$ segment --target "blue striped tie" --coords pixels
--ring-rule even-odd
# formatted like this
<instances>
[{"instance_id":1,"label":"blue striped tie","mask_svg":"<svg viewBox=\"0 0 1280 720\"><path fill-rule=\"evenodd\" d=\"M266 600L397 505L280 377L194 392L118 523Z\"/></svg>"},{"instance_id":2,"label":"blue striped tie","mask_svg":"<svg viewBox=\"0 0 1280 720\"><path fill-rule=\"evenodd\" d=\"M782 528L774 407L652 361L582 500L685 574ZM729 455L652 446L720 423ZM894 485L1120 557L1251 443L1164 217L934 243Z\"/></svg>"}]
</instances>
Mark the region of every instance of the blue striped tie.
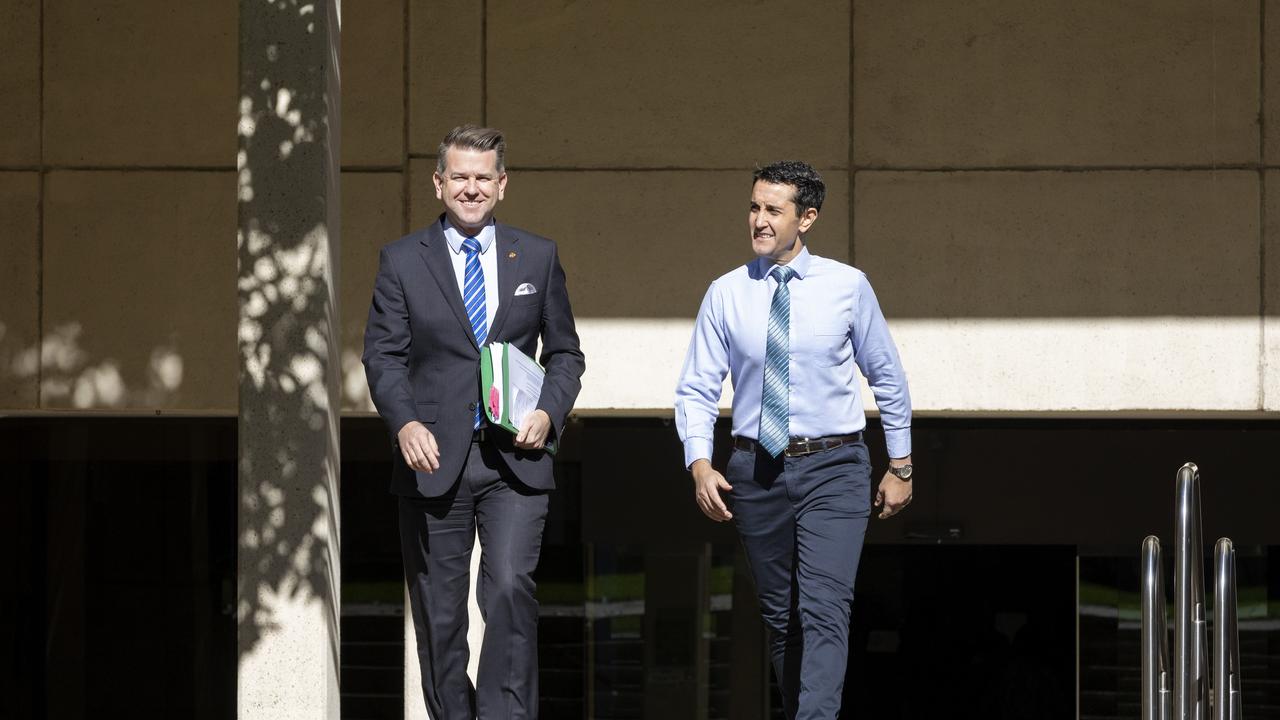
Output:
<instances>
[{"instance_id":1,"label":"blue striped tie","mask_svg":"<svg viewBox=\"0 0 1280 720\"><path fill-rule=\"evenodd\" d=\"M480 244L475 237L467 237L461 245L466 255L463 294L464 304L473 333L479 345L483 346L487 339L487 317L484 274L480 261ZM480 428L483 417L483 404L477 403L474 427Z\"/></svg>"},{"instance_id":2,"label":"blue striped tie","mask_svg":"<svg viewBox=\"0 0 1280 720\"><path fill-rule=\"evenodd\" d=\"M789 380L790 294L787 284L796 272L788 266L776 266L770 274L778 283L772 297L768 325L760 422L757 442L773 457L777 457L789 444Z\"/></svg>"}]
</instances>

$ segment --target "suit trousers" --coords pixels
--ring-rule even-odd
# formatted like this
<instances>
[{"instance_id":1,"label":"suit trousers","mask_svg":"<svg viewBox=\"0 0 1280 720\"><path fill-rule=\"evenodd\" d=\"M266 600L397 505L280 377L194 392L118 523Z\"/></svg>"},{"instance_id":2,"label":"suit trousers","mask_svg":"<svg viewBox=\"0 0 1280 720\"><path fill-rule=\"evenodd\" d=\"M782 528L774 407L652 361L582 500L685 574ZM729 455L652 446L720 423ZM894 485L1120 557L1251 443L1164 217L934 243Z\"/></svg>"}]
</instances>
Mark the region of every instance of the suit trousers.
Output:
<instances>
[{"instance_id":1,"label":"suit trousers","mask_svg":"<svg viewBox=\"0 0 1280 720\"><path fill-rule=\"evenodd\" d=\"M426 705L433 720L497 720L538 718L537 605L532 577L538 561L548 507L548 491L530 489L516 479L491 443L473 441L458 481L445 495L428 498L399 497L399 519L403 565L408 585ZM482 550L477 595L485 627L475 687L466 673L470 653L467 642L470 559L477 530Z\"/></svg>"},{"instance_id":2,"label":"suit trousers","mask_svg":"<svg viewBox=\"0 0 1280 720\"><path fill-rule=\"evenodd\" d=\"M855 579L870 512L870 464L866 444L858 442L803 456L774 458L760 450L735 449L726 468L726 479L731 485L731 507L754 580L764 621L769 630L771 659L782 693L786 716L793 720L835 720L839 715L848 657L849 626Z\"/></svg>"}]
</instances>

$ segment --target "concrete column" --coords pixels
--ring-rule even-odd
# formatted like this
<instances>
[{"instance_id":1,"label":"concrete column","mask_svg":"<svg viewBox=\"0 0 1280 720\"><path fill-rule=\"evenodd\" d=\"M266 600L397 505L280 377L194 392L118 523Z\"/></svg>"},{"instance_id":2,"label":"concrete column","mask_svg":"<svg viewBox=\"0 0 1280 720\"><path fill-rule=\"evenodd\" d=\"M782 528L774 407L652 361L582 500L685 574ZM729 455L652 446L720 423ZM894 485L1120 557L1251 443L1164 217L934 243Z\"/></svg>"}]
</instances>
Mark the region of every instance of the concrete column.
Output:
<instances>
[{"instance_id":1,"label":"concrete column","mask_svg":"<svg viewBox=\"0 0 1280 720\"><path fill-rule=\"evenodd\" d=\"M239 151L238 155L239 347L238 689L237 714L242 719L339 718L339 345L338 284L339 230L339 0L240 0Z\"/></svg>"}]
</instances>

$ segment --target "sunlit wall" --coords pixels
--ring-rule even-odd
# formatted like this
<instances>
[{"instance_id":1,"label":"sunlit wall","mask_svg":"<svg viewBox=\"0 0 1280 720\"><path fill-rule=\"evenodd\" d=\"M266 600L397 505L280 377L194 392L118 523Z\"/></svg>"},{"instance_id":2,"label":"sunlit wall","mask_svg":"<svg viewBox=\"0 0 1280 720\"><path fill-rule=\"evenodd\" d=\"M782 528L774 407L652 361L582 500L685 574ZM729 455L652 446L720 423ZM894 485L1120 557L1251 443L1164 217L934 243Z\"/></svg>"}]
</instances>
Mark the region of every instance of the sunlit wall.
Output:
<instances>
[{"instance_id":1,"label":"sunlit wall","mask_svg":"<svg viewBox=\"0 0 1280 720\"><path fill-rule=\"evenodd\" d=\"M1280 14L1270 2L1022 3L854 2L423 2L385 0L343 4L343 396L348 412L371 410L357 357L378 248L439 212L430 181L437 141L457 121L485 122L508 131L511 184L499 218L559 241L589 364L578 412L667 413L693 316L708 281L750 256L744 223L750 168L778 158L804 158L824 172L830 195L810 242L815 253L852 261L870 274L903 352L918 410L936 412L1161 414L1218 411L1258 414L1280 408L1279 307L1280 132L1272 131L1280 92L1265 60L1280 51ZM124 409L228 413L236 411L236 5L143 1L87 9L71 0L0 0L0 98L0 410Z\"/></svg>"}]
</instances>

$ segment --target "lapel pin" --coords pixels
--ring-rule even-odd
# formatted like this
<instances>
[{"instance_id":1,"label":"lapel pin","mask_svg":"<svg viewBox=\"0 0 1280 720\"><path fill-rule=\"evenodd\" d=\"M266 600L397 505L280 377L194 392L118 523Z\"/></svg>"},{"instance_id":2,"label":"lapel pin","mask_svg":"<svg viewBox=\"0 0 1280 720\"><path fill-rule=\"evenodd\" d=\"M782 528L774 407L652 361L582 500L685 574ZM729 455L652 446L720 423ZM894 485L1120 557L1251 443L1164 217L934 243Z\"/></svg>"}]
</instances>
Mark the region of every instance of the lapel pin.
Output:
<instances>
[{"instance_id":1,"label":"lapel pin","mask_svg":"<svg viewBox=\"0 0 1280 720\"><path fill-rule=\"evenodd\" d=\"M517 253L513 251L510 251L507 256L510 259L514 259L517 257Z\"/></svg>"}]
</instances>

